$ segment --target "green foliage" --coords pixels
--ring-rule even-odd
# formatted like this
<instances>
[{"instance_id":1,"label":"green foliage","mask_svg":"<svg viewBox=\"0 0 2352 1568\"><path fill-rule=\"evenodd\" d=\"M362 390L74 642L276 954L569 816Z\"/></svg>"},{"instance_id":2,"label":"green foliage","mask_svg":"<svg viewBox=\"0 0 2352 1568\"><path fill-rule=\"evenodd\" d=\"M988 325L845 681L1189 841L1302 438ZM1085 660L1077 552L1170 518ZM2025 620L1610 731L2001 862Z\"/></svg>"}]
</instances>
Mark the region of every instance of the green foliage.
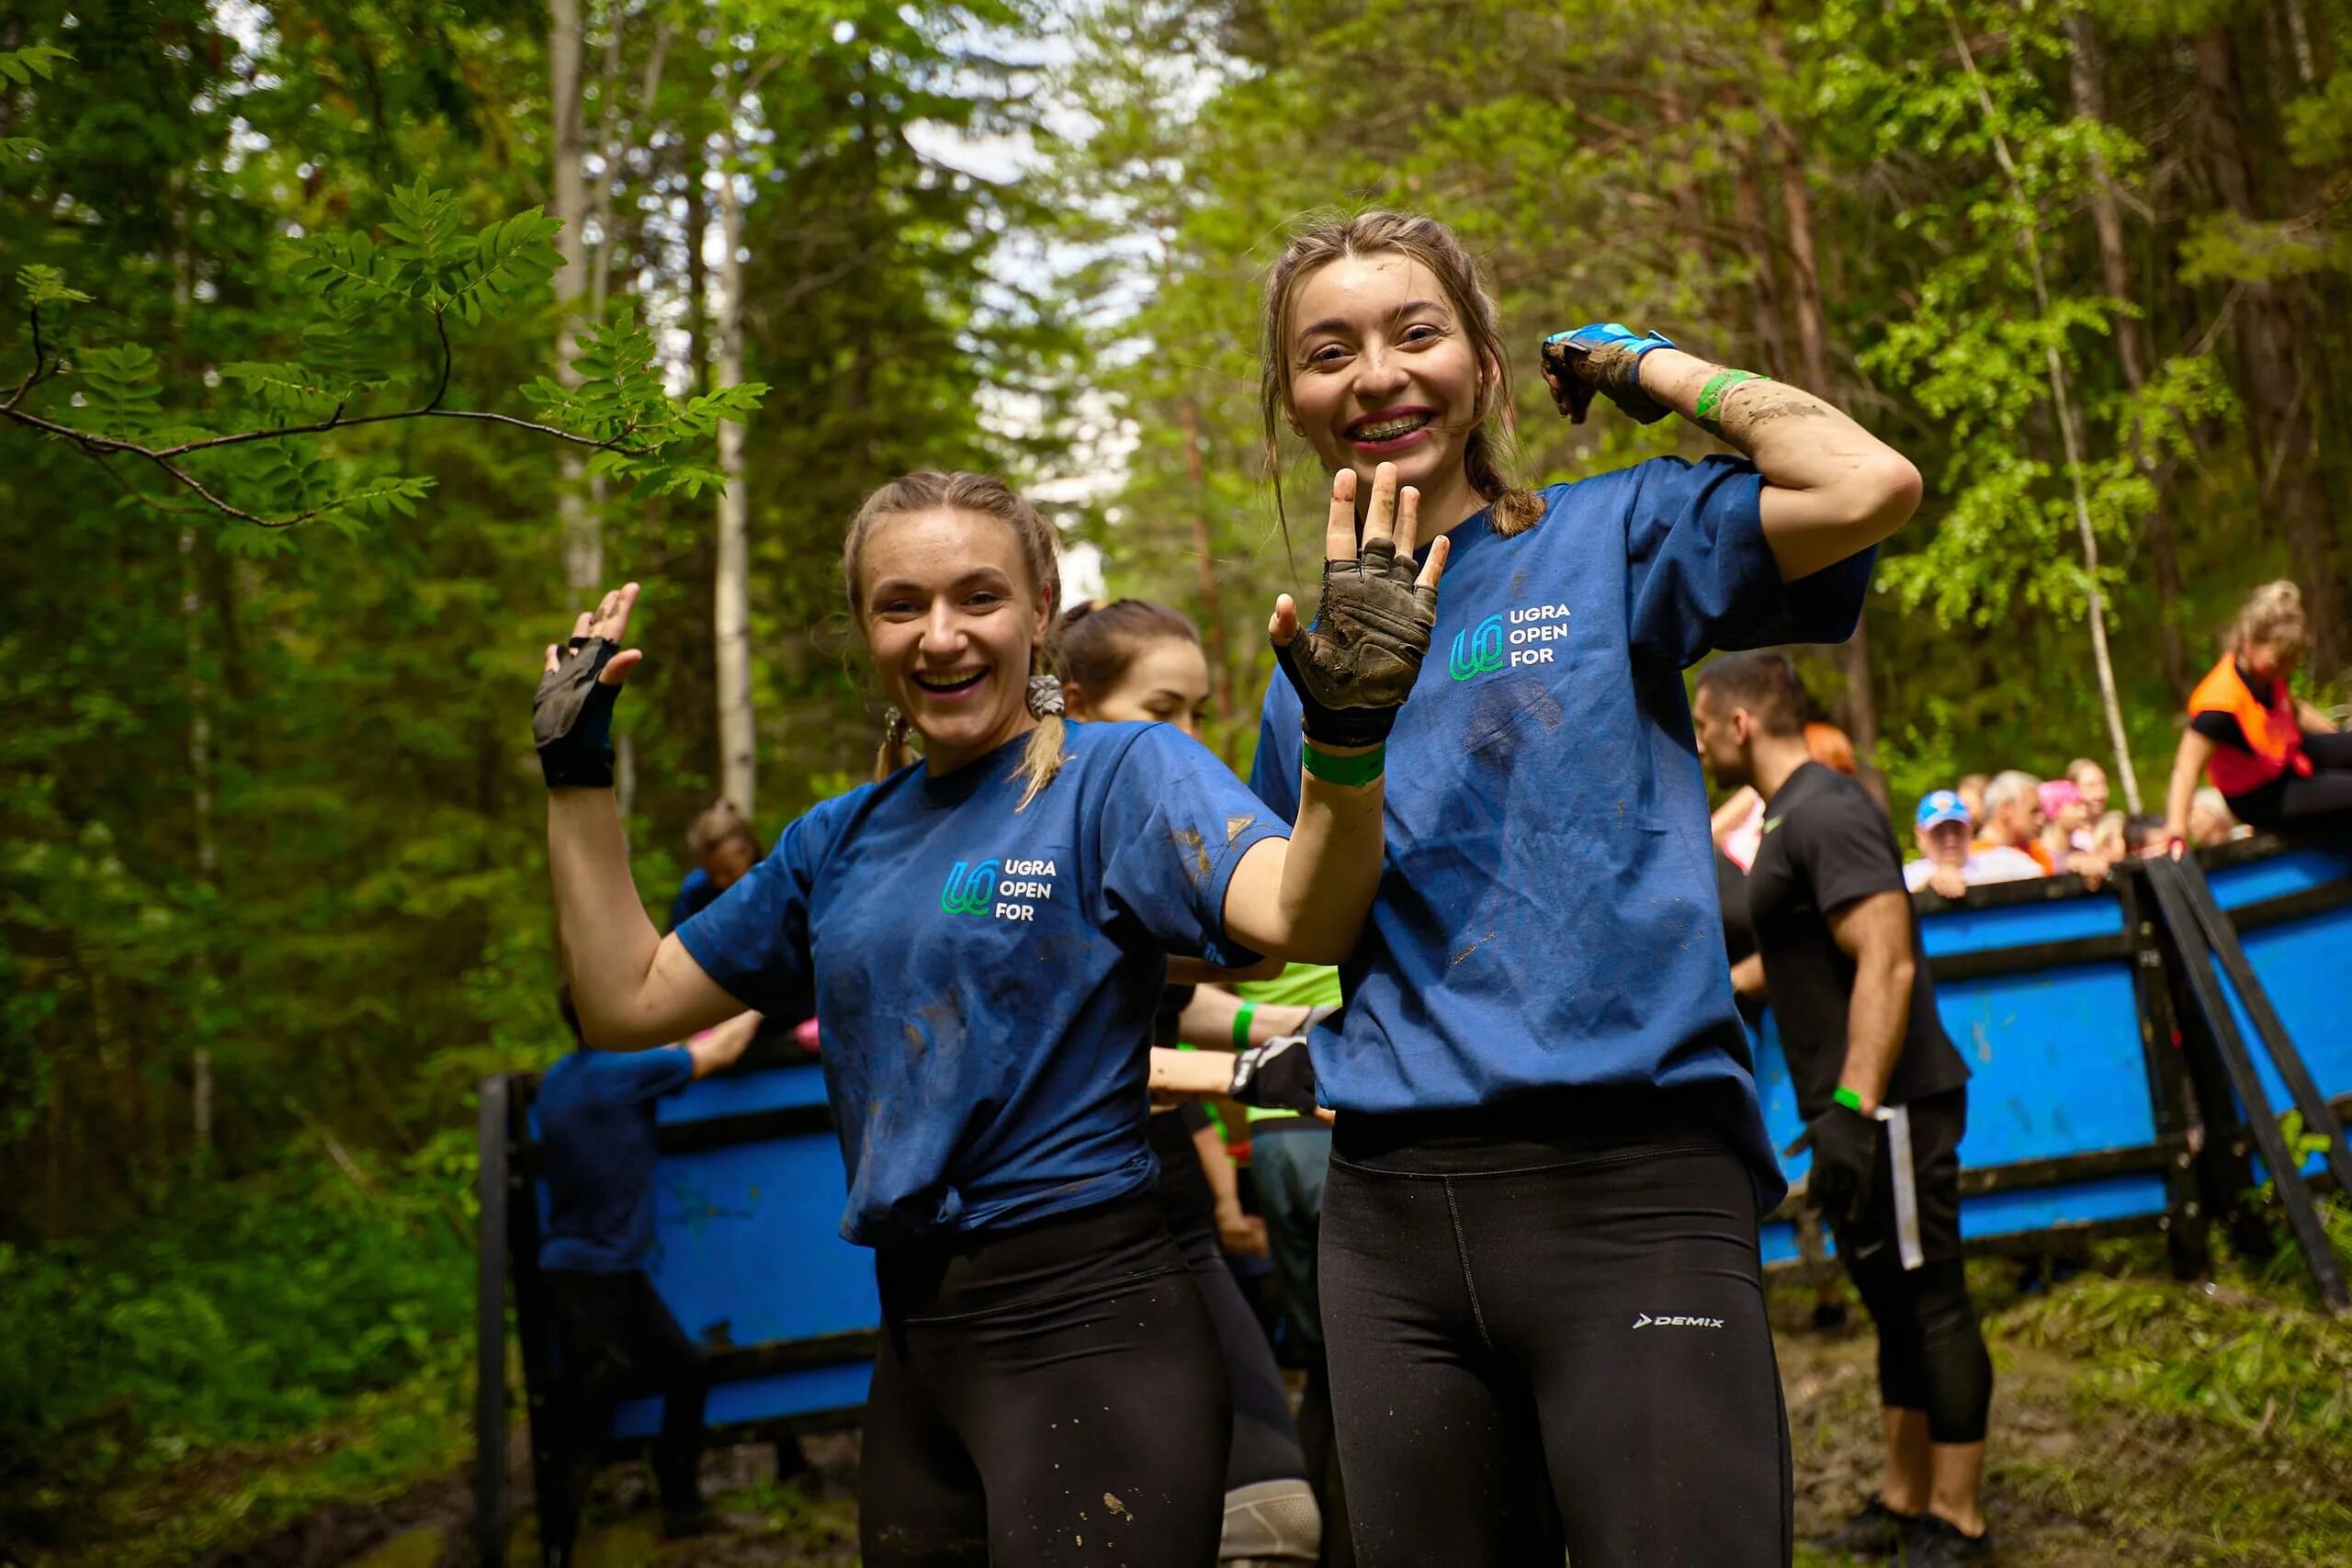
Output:
<instances>
[{"instance_id":1,"label":"green foliage","mask_svg":"<svg viewBox=\"0 0 2352 1568\"><path fill-rule=\"evenodd\" d=\"M2274 1432L2336 1444L2352 1444L2352 1340L2316 1305L2252 1299L2240 1283L2188 1288L2165 1280L2130 1276L2084 1276L2061 1292L2016 1306L1998 1319L2004 1332L2088 1361L2088 1388L2102 1398L2128 1401L2162 1415L2185 1415L2244 1433ZM2339 1204L2331 1214L2340 1249L2352 1243L2352 1224ZM2302 1273L2300 1258L2289 1258L2291 1274L2270 1281L2292 1291Z\"/></svg>"},{"instance_id":2,"label":"green foliage","mask_svg":"<svg viewBox=\"0 0 2352 1568\"><path fill-rule=\"evenodd\" d=\"M218 381L240 390L254 423L239 431L192 410L165 451L138 446L166 421L161 364L143 344L75 348L68 363L80 380L76 416L49 422L155 461L172 480L241 520L276 527L322 518L342 529L413 513L434 481L328 446L340 427L437 415L469 417L443 407L455 365L449 322L473 326L537 306L562 259L553 241L562 225L535 206L466 233L459 194L420 180L388 192L380 239L365 229L322 231L285 240L284 280L308 316L297 330L302 358L227 360L212 370ZM748 382L682 401L672 398L633 302L624 298L579 333L578 386L568 390L543 376L521 389L548 423L530 429L594 448L596 474L630 483L645 494L697 493L718 476L687 454L707 443L721 421L741 421L758 407L763 386ZM417 380L390 367L404 326L431 334L439 359L423 402L387 410L368 398ZM17 276L29 308L92 302L54 266L34 263ZM250 556L275 552L278 546L243 542L229 547Z\"/></svg>"},{"instance_id":3,"label":"green foliage","mask_svg":"<svg viewBox=\"0 0 2352 1568\"><path fill-rule=\"evenodd\" d=\"M363 1393L426 1372L461 1387L472 1302L469 1255L450 1195L470 1190L436 1154L413 1158L381 1189L364 1194L313 1149L272 1174L232 1188L194 1187L137 1235L111 1247L64 1246L24 1252L0 1244L0 1449L31 1458L0 1487L0 1533L19 1540L68 1536L75 1524L74 1477L164 1465L208 1447L271 1438L314 1425Z\"/></svg>"}]
</instances>

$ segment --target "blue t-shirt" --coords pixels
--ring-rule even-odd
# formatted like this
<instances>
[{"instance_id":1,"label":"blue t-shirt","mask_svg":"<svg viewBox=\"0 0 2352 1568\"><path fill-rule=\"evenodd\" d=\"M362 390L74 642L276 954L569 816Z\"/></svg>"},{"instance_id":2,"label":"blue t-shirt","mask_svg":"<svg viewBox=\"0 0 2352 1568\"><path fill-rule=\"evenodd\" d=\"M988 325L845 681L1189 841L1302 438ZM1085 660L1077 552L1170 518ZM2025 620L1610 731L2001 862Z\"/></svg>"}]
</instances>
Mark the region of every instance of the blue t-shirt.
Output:
<instances>
[{"instance_id":1,"label":"blue t-shirt","mask_svg":"<svg viewBox=\"0 0 2352 1568\"><path fill-rule=\"evenodd\" d=\"M639 1052L577 1050L548 1069L534 1100L551 1208L539 1256L540 1267L607 1275L641 1269L653 1249L655 1232L652 1179L657 1158L655 1101L685 1087L695 1076L691 1055L681 1045Z\"/></svg>"},{"instance_id":2,"label":"blue t-shirt","mask_svg":"<svg viewBox=\"0 0 2352 1568\"><path fill-rule=\"evenodd\" d=\"M1145 1134L1149 1032L1170 952L1245 965L1254 959L1223 936L1226 886L1244 851L1285 829L1215 755L1167 725L1071 724L1060 773L1022 811L1016 770L1025 737L950 774L933 777L920 763L811 809L757 867L676 934L703 969L747 1007L775 1017L820 1016L824 1031L823 1067L849 1179L842 1235L865 1244L1011 1225L1146 1190L1156 1177Z\"/></svg>"},{"instance_id":3,"label":"blue t-shirt","mask_svg":"<svg viewBox=\"0 0 2352 1568\"><path fill-rule=\"evenodd\" d=\"M1746 461L1713 457L1695 465L1667 457L1546 491L1544 521L1512 538L1496 536L1485 512L1454 527L1430 656L1388 742L1385 875L1363 937L1342 973L1347 1007L1310 1041L1322 1100L1344 1112L1473 1107L1523 1089L1576 1086L1731 1086L1746 1106L1736 1135L1770 1201L1784 1188L1756 1105L1749 1051L1728 984L1704 790L1680 672L1707 651L1850 636L1871 570L1869 552L1784 588L1760 527L1758 473ZM1274 812L1295 814L1301 735L1297 698L1279 676L1268 688L1252 786Z\"/></svg>"},{"instance_id":4,"label":"blue t-shirt","mask_svg":"<svg viewBox=\"0 0 2352 1568\"><path fill-rule=\"evenodd\" d=\"M715 901L720 894L707 871L696 865L684 877L670 908L669 928L673 931L684 924L686 920Z\"/></svg>"}]
</instances>

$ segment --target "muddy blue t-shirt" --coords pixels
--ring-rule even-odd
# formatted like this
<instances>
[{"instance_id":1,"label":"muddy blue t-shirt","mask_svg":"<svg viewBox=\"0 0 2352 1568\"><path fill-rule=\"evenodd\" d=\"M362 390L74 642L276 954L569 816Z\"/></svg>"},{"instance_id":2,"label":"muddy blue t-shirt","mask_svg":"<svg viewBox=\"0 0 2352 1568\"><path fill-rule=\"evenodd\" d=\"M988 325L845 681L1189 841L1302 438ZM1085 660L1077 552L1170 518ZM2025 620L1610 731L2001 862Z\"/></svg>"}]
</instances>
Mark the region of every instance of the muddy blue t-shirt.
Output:
<instances>
[{"instance_id":1,"label":"muddy blue t-shirt","mask_svg":"<svg viewBox=\"0 0 2352 1568\"><path fill-rule=\"evenodd\" d=\"M1385 864L1374 908L1343 978L1347 1008L1310 1039L1323 1101L1344 1112L1472 1107L1523 1090L1574 1086L1715 1088L1738 1107L1733 1134L1769 1205L1785 1189L1757 1109L1748 1046L1729 988L1707 813L1681 671L1710 650L1845 638L1856 624L1872 565L1870 552L1784 587L1760 527L1760 476L1746 461L1713 457L1695 465L1668 457L1544 491L1545 519L1515 537L1496 536L1484 512L1453 528L1432 649L1387 746ZM1252 786L1286 820L1296 809L1301 722L1295 693L1278 677L1268 686Z\"/></svg>"},{"instance_id":2,"label":"muddy blue t-shirt","mask_svg":"<svg viewBox=\"0 0 2352 1568\"><path fill-rule=\"evenodd\" d=\"M1071 724L1060 774L1019 812L1021 740L945 776L931 777L921 763L818 807L788 829L773 852L676 934L705 971L746 1006L774 1016L806 1017L812 1001L824 1032L823 1067L850 1183L842 1235L868 1245L936 1233L1003 1227L1145 1190L1156 1176L1145 1132L1149 1033L1170 953L1243 965L1255 960L1223 935L1226 885L1245 851L1286 829L1216 757L1168 725Z\"/></svg>"},{"instance_id":3,"label":"muddy blue t-shirt","mask_svg":"<svg viewBox=\"0 0 2352 1568\"><path fill-rule=\"evenodd\" d=\"M653 1179L657 1157L655 1101L693 1081L693 1062L684 1047L673 1046L640 1052L578 1050L556 1063L545 1075L533 1103L551 1203L539 1260L541 1268L604 1274L626 1272L643 1267L655 1244Z\"/></svg>"}]
</instances>

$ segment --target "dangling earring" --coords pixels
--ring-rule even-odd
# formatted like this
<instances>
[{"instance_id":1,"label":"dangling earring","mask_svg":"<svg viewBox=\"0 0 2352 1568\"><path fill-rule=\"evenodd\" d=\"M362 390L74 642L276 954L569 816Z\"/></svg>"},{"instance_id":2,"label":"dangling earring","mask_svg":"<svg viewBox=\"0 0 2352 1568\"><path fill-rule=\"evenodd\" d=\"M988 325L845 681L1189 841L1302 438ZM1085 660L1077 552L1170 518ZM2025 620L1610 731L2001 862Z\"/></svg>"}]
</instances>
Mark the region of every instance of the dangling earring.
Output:
<instances>
[{"instance_id":1,"label":"dangling earring","mask_svg":"<svg viewBox=\"0 0 2352 1568\"><path fill-rule=\"evenodd\" d=\"M886 736L886 744L896 747L904 745L911 730L911 724L900 710L893 705L887 708L885 716Z\"/></svg>"},{"instance_id":2,"label":"dangling earring","mask_svg":"<svg viewBox=\"0 0 2352 1568\"><path fill-rule=\"evenodd\" d=\"M1051 716L1062 716L1065 711L1060 679L1049 674L1039 674L1029 677L1027 687L1027 707L1032 716L1041 719Z\"/></svg>"}]
</instances>

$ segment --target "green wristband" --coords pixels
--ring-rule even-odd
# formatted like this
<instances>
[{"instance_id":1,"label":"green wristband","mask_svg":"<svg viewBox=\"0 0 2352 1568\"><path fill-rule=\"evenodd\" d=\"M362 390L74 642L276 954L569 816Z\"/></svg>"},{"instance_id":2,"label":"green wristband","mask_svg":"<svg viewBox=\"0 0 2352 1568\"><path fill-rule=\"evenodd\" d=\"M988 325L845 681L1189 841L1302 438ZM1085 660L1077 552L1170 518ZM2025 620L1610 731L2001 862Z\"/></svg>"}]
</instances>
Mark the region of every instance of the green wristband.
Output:
<instances>
[{"instance_id":1,"label":"green wristband","mask_svg":"<svg viewBox=\"0 0 2352 1568\"><path fill-rule=\"evenodd\" d=\"M1717 416L1728 393L1738 385L1761 378L1756 374L1736 369L1724 369L1709 378L1703 385L1694 407L1693 420L1711 434L1722 435Z\"/></svg>"},{"instance_id":2,"label":"green wristband","mask_svg":"<svg viewBox=\"0 0 2352 1568\"><path fill-rule=\"evenodd\" d=\"M1859 1114L1863 1111L1860 1097L1853 1089L1841 1085L1833 1093L1833 1101Z\"/></svg>"},{"instance_id":3,"label":"green wristband","mask_svg":"<svg viewBox=\"0 0 2352 1568\"><path fill-rule=\"evenodd\" d=\"M1335 756L1320 752L1311 741L1302 747L1302 761L1306 773L1328 783L1348 787L1361 786L1380 778L1385 771L1385 743L1359 755Z\"/></svg>"},{"instance_id":4,"label":"green wristband","mask_svg":"<svg viewBox=\"0 0 2352 1568\"><path fill-rule=\"evenodd\" d=\"M1233 1021L1231 1032L1232 1042L1236 1052L1245 1052L1250 1048L1251 1025L1258 1005L1254 1000L1242 1000Z\"/></svg>"}]
</instances>

